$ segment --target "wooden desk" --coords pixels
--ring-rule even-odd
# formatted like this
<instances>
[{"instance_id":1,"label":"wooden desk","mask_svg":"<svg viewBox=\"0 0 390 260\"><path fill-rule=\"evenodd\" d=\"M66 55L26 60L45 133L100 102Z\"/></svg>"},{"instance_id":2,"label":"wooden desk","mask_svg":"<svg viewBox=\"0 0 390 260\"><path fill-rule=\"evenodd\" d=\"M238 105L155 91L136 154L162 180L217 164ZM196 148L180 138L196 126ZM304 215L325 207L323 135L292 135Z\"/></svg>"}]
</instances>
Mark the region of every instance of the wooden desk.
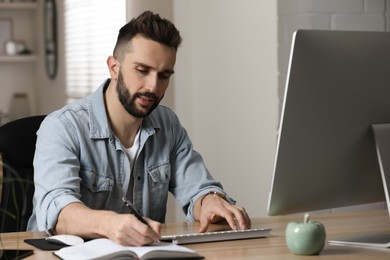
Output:
<instances>
[{"instance_id":1,"label":"wooden desk","mask_svg":"<svg viewBox=\"0 0 390 260\"><path fill-rule=\"evenodd\" d=\"M284 234L287 223L291 221L301 221L304 216L291 216L271 217L257 218L253 220L253 227L268 227L272 228L271 237L267 238L232 241L192 244L184 245L195 250L207 259L303 259L307 260L312 258L321 259L390 259L390 249L375 249L340 246L326 244L324 249L319 256L300 256L291 254L286 247L284 240ZM357 233L390 231L390 221L387 211L383 210L375 211L340 213L312 214L312 219L320 221L325 225L327 233L327 238L330 239ZM19 233L5 233L1 234L0 248L5 249L34 249L34 255L25 259L58 259L49 251L43 251L35 248L22 241L27 238L34 238L45 237L44 232L21 232ZM162 225L162 235L177 233L191 233L197 230L200 225L197 223L170 223ZM223 230L227 226L221 225L212 225L211 230Z\"/></svg>"}]
</instances>

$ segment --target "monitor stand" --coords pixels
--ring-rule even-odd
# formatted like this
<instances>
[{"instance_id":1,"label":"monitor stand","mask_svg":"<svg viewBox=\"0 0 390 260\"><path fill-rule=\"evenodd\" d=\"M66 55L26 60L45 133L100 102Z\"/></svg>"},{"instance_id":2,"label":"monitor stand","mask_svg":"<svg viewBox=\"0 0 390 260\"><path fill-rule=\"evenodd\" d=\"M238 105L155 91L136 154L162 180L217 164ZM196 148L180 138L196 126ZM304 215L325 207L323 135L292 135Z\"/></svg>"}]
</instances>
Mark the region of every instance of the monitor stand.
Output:
<instances>
[{"instance_id":1,"label":"monitor stand","mask_svg":"<svg viewBox=\"0 0 390 260\"><path fill-rule=\"evenodd\" d=\"M384 191L386 199L387 208L389 212L389 220L390 218L390 198L389 194L390 184L390 122L385 124L373 124L371 125L373 132L378 160L382 179L384 187ZM335 240L329 240L329 243L333 244L358 246L369 247L386 248L390 248L390 232L385 233L379 233L356 235Z\"/></svg>"}]
</instances>

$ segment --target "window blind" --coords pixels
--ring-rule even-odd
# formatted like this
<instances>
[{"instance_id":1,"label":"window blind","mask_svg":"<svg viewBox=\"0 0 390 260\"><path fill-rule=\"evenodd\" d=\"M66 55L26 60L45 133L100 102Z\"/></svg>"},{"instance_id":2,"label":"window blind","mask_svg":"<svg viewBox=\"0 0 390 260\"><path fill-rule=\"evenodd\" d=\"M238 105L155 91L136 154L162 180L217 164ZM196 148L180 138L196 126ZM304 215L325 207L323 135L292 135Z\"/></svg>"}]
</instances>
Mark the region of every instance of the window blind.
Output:
<instances>
[{"instance_id":1,"label":"window blind","mask_svg":"<svg viewBox=\"0 0 390 260\"><path fill-rule=\"evenodd\" d=\"M106 63L107 57L112 54L113 50L120 27L122 27L126 21L126 0L64 0L65 38L65 60L66 82L66 92L69 102L79 99L93 92L109 75L108 69Z\"/></svg>"}]
</instances>

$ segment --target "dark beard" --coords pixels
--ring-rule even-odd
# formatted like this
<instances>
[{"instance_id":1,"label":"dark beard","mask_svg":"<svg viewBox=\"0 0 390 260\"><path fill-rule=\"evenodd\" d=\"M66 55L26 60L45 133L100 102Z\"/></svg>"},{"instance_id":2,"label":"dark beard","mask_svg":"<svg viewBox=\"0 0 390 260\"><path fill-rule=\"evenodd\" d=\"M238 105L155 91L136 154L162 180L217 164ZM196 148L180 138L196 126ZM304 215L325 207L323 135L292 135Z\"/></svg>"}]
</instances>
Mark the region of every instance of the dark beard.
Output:
<instances>
[{"instance_id":1,"label":"dark beard","mask_svg":"<svg viewBox=\"0 0 390 260\"><path fill-rule=\"evenodd\" d=\"M154 94L149 92L141 93L136 93L132 96L126 87L123 80L122 72L120 70L119 72L116 89L118 96L118 98L120 102L128 113L133 116L137 118L143 118L147 116L157 107L161 100L158 96ZM143 97L141 96L149 98L154 99L154 101L153 105L149 108L142 110L137 108L135 104L135 100L139 97Z\"/></svg>"}]
</instances>

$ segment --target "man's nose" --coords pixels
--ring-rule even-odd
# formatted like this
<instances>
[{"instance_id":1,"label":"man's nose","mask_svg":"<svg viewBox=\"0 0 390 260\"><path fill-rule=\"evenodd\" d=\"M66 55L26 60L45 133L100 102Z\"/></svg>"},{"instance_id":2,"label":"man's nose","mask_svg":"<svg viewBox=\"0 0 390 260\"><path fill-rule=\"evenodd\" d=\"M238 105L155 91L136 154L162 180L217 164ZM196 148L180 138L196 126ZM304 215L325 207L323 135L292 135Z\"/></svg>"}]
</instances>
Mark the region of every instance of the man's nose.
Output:
<instances>
[{"instance_id":1,"label":"man's nose","mask_svg":"<svg viewBox=\"0 0 390 260\"><path fill-rule=\"evenodd\" d=\"M150 74L147 79L146 86L147 90L151 92L155 92L157 90L159 82L158 79L158 75L156 74Z\"/></svg>"}]
</instances>

